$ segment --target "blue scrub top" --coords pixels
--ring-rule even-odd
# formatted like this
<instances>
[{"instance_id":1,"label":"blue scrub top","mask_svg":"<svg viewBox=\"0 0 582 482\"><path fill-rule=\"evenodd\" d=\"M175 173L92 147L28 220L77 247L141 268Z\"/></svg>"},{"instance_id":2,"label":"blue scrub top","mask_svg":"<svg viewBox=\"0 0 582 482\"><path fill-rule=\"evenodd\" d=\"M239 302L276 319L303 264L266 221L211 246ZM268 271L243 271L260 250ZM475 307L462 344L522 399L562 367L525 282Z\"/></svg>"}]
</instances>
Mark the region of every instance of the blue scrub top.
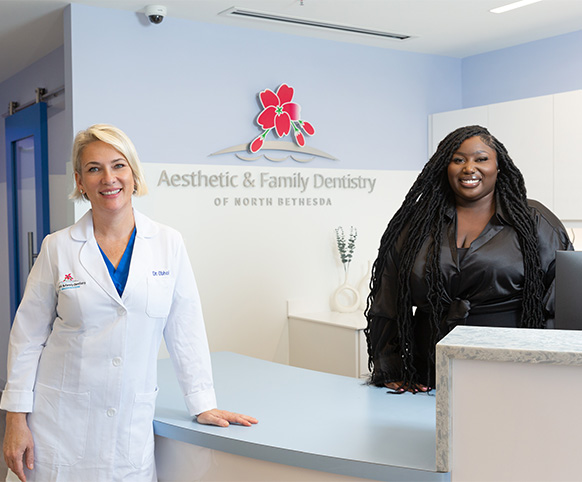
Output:
<instances>
[{"instance_id":1,"label":"blue scrub top","mask_svg":"<svg viewBox=\"0 0 582 482\"><path fill-rule=\"evenodd\" d=\"M99 245L99 248L104 260L110 275L120 297L124 290L128 278L129 270L136 234L136 228L134 227L129 241L117 268L114 267Z\"/></svg>"}]
</instances>

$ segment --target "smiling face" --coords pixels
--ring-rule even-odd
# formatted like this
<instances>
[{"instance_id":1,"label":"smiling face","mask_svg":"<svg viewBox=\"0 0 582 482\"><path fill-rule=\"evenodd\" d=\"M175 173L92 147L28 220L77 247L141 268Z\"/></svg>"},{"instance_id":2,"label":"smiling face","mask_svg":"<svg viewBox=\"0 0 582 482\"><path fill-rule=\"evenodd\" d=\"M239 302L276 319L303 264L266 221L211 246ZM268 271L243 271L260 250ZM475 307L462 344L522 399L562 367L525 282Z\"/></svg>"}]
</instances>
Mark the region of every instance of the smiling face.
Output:
<instances>
[{"instance_id":1,"label":"smiling face","mask_svg":"<svg viewBox=\"0 0 582 482\"><path fill-rule=\"evenodd\" d=\"M131 209L131 199L134 188L134 178L132 170L128 162L122 154L107 143L100 141L96 141L87 145L83 150L81 156L81 172L76 172L75 176L78 187L84 192L89 199L93 210L113 213L122 211L126 209Z\"/></svg>"},{"instance_id":2,"label":"smiling face","mask_svg":"<svg viewBox=\"0 0 582 482\"><path fill-rule=\"evenodd\" d=\"M447 169L449 183L454 194L457 204L466 204L483 200L492 200L497 178L497 156L496 151L483 142L480 137L476 136L465 140L453 155Z\"/></svg>"}]
</instances>

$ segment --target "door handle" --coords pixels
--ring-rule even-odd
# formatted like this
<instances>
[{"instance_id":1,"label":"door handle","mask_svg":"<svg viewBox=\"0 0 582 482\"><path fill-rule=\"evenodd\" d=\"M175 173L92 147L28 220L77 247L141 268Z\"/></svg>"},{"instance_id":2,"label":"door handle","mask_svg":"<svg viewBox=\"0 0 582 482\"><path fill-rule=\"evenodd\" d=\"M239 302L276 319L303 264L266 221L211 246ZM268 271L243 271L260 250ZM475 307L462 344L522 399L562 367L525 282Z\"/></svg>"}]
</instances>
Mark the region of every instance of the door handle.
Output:
<instances>
[{"instance_id":1,"label":"door handle","mask_svg":"<svg viewBox=\"0 0 582 482\"><path fill-rule=\"evenodd\" d=\"M29 274L31 270L34 262L37 257L38 257L38 253L34 253L34 233L32 232L28 232L28 254Z\"/></svg>"}]
</instances>

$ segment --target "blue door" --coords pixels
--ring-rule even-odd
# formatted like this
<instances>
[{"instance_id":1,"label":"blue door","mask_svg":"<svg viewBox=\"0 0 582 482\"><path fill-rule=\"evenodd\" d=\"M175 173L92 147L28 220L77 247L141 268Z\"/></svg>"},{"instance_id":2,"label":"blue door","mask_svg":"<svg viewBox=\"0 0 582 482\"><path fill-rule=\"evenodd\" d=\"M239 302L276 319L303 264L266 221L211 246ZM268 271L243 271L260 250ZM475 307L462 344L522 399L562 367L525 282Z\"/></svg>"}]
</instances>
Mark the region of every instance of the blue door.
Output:
<instances>
[{"instance_id":1,"label":"blue door","mask_svg":"<svg viewBox=\"0 0 582 482\"><path fill-rule=\"evenodd\" d=\"M10 312L12 321L23 294L28 274L37 255L43 238L49 233L48 153L47 136L47 103L39 102L6 118L5 123L7 180L7 204L8 220L10 287Z\"/></svg>"}]
</instances>

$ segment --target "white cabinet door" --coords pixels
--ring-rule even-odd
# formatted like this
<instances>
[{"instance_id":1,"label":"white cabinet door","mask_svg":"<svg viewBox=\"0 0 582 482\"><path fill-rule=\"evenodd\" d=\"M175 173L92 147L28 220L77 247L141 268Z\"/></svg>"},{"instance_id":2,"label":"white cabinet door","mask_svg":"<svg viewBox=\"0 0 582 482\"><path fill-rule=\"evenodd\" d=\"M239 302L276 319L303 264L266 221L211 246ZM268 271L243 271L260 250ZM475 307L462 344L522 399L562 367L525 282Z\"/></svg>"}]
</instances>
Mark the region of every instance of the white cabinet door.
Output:
<instances>
[{"instance_id":1,"label":"white cabinet door","mask_svg":"<svg viewBox=\"0 0 582 482\"><path fill-rule=\"evenodd\" d=\"M537 199L553 211L554 206L553 191L554 179L553 156L553 96L544 96L514 101L489 105L489 130L508 150L511 157L524 176L529 199Z\"/></svg>"},{"instance_id":2,"label":"white cabinet door","mask_svg":"<svg viewBox=\"0 0 582 482\"><path fill-rule=\"evenodd\" d=\"M484 127L488 127L488 117L487 106L476 107L434 114L430 117L430 123L429 156L432 156L436 150L440 141L451 132L460 127L471 125L480 125Z\"/></svg>"},{"instance_id":3,"label":"white cabinet door","mask_svg":"<svg viewBox=\"0 0 582 482\"><path fill-rule=\"evenodd\" d=\"M555 168L554 185L554 212L561 220L582 220L582 191L578 177L582 169L582 90L558 94L554 95L554 164Z\"/></svg>"}]
</instances>

